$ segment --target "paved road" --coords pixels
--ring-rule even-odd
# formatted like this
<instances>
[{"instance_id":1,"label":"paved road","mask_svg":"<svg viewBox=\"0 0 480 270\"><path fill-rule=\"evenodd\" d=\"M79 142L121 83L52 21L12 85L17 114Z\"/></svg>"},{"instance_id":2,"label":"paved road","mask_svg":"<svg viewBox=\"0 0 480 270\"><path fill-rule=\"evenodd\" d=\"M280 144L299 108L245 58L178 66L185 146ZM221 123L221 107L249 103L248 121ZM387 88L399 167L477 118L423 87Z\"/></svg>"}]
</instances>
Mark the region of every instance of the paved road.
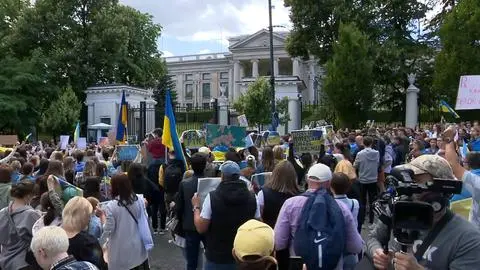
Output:
<instances>
[{"instance_id":1,"label":"paved road","mask_svg":"<svg viewBox=\"0 0 480 270\"><path fill-rule=\"evenodd\" d=\"M153 235L155 245L153 250L150 255L150 266L152 270L177 270L184 269L184 264L185 262L180 248L172 244L168 243L169 237L168 231L166 235Z\"/></svg>"}]
</instances>

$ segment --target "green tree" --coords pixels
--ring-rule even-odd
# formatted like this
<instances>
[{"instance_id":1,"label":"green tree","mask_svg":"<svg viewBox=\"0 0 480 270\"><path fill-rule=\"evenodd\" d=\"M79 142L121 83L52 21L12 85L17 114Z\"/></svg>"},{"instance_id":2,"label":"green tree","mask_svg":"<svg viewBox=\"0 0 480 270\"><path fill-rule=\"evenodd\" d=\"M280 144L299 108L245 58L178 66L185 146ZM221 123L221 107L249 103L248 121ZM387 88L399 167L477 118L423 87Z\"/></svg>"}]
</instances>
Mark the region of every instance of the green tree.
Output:
<instances>
[{"instance_id":1,"label":"green tree","mask_svg":"<svg viewBox=\"0 0 480 270\"><path fill-rule=\"evenodd\" d=\"M51 103L47 110L43 113L41 123L41 127L46 131L55 136L62 134L69 134L73 131L76 124L79 119L81 108L81 104L71 87L67 87L57 99Z\"/></svg>"},{"instance_id":2,"label":"green tree","mask_svg":"<svg viewBox=\"0 0 480 270\"><path fill-rule=\"evenodd\" d=\"M327 74L324 89L338 116L341 126L350 127L364 121L372 103L373 97L373 72L372 74L374 60L371 55L370 46L368 38L353 25L347 24L342 24L340 28L339 39L333 48L334 53L333 57L326 65Z\"/></svg>"},{"instance_id":3,"label":"green tree","mask_svg":"<svg viewBox=\"0 0 480 270\"><path fill-rule=\"evenodd\" d=\"M255 82L250 84L246 93L241 95L239 99L234 104L234 108L241 113L245 114L250 125L255 126L270 124L272 119L271 107L270 106L272 98L271 92L271 88L267 79L260 77ZM279 119L281 124L285 124L290 120L288 112L288 100L284 99L278 99L276 102L276 109L279 114Z\"/></svg>"},{"instance_id":4,"label":"green tree","mask_svg":"<svg viewBox=\"0 0 480 270\"><path fill-rule=\"evenodd\" d=\"M48 100L54 97L58 92L56 87L47 83L44 62L44 58L37 54L30 59L21 60L11 56L7 56L0 60L0 113L2 116L0 119L0 130L20 134L25 132L29 127L36 126L40 119L42 112L45 108Z\"/></svg>"},{"instance_id":5,"label":"green tree","mask_svg":"<svg viewBox=\"0 0 480 270\"><path fill-rule=\"evenodd\" d=\"M153 94L153 98L157 103L155 107L157 113L157 117L163 121L164 112L165 108L165 95L167 90L170 90L170 94L172 101L172 105L175 107L177 103L177 94L175 90L176 85L172 78L172 76L165 73L165 74L160 77L158 81L158 86L154 89Z\"/></svg>"},{"instance_id":6,"label":"green tree","mask_svg":"<svg viewBox=\"0 0 480 270\"><path fill-rule=\"evenodd\" d=\"M458 88L460 76L465 75L469 75L480 74L480 2L476 0L464 0L459 2L451 12L446 16L445 21L440 30L441 45L442 49L438 55L435 62L434 88L451 104L455 104L456 95Z\"/></svg>"}]
</instances>

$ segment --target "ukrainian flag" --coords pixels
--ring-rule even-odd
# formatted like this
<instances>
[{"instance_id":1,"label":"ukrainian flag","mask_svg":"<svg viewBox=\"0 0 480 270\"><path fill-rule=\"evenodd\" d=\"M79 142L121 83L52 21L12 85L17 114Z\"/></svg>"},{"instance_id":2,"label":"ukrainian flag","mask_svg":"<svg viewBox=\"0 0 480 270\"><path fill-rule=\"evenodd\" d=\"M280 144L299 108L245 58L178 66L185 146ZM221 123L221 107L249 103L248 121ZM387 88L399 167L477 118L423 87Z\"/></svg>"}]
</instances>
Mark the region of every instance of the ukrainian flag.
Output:
<instances>
[{"instance_id":1,"label":"ukrainian flag","mask_svg":"<svg viewBox=\"0 0 480 270\"><path fill-rule=\"evenodd\" d=\"M117 141L125 143L127 139L127 104L125 96L125 91L123 91L118 120L117 125L116 139Z\"/></svg>"},{"instance_id":2,"label":"ukrainian flag","mask_svg":"<svg viewBox=\"0 0 480 270\"><path fill-rule=\"evenodd\" d=\"M76 127L74 131L74 133L73 140L74 138L74 143L77 143L78 139L80 135L80 127L79 122L77 122Z\"/></svg>"},{"instance_id":3,"label":"ukrainian flag","mask_svg":"<svg viewBox=\"0 0 480 270\"><path fill-rule=\"evenodd\" d=\"M180 143L178 135L176 129L176 123L172 104L169 90L167 90L165 97L165 112L163 129L162 142L169 150L173 150L175 153L176 159L182 161L186 169L186 161L181 144Z\"/></svg>"},{"instance_id":4,"label":"ukrainian flag","mask_svg":"<svg viewBox=\"0 0 480 270\"><path fill-rule=\"evenodd\" d=\"M447 104L444 100L440 100L440 107L442 112L450 113L451 114L456 118L460 118L460 116L456 113L454 109Z\"/></svg>"}]
</instances>

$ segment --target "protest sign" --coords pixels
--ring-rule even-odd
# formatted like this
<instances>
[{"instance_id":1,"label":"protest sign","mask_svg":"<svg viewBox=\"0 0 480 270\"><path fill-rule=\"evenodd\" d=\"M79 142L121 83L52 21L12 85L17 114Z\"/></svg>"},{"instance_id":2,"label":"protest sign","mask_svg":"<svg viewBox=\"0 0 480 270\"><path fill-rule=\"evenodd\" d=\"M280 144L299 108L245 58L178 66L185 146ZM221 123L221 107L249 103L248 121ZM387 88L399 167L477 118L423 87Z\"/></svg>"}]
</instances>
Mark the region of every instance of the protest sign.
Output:
<instances>
[{"instance_id":1,"label":"protest sign","mask_svg":"<svg viewBox=\"0 0 480 270\"><path fill-rule=\"evenodd\" d=\"M60 149L62 150L66 150L69 142L69 135L61 135L60 138Z\"/></svg>"},{"instance_id":2,"label":"protest sign","mask_svg":"<svg viewBox=\"0 0 480 270\"><path fill-rule=\"evenodd\" d=\"M100 137L99 140L99 145L100 147L104 147L109 145L109 138L107 137Z\"/></svg>"},{"instance_id":3,"label":"protest sign","mask_svg":"<svg viewBox=\"0 0 480 270\"><path fill-rule=\"evenodd\" d=\"M202 131L198 130L187 130L182 133L183 138L183 142L186 148L199 148L206 145L206 142L205 135Z\"/></svg>"},{"instance_id":4,"label":"protest sign","mask_svg":"<svg viewBox=\"0 0 480 270\"><path fill-rule=\"evenodd\" d=\"M245 114L243 114L239 116L238 115L237 119L239 123L239 126L244 127L248 127L248 121Z\"/></svg>"},{"instance_id":5,"label":"protest sign","mask_svg":"<svg viewBox=\"0 0 480 270\"><path fill-rule=\"evenodd\" d=\"M18 140L17 135L0 135L0 145L5 146L13 146L17 144Z\"/></svg>"},{"instance_id":6,"label":"protest sign","mask_svg":"<svg viewBox=\"0 0 480 270\"><path fill-rule=\"evenodd\" d=\"M268 182L272 174L272 172L266 172L264 173L260 173L252 175L251 180L252 178L252 183L254 183L260 188L261 188L265 185L264 184Z\"/></svg>"},{"instance_id":7,"label":"protest sign","mask_svg":"<svg viewBox=\"0 0 480 270\"><path fill-rule=\"evenodd\" d=\"M200 199L200 205L203 205L205 199L207 195L208 194L212 191L213 191L217 188L221 181L221 178L217 177L218 178L199 178L198 180L198 184L197 193Z\"/></svg>"},{"instance_id":8,"label":"protest sign","mask_svg":"<svg viewBox=\"0 0 480 270\"><path fill-rule=\"evenodd\" d=\"M86 138L84 137L79 137L77 143L77 148L81 150L85 150L87 146Z\"/></svg>"},{"instance_id":9,"label":"protest sign","mask_svg":"<svg viewBox=\"0 0 480 270\"><path fill-rule=\"evenodd\" d=\"M117 158L119 161L123 161L127 160L131 161L135 160L139 151L139 146L137 145L118 145L117 148Z\"/></svg>"},{"instance_id":10,"label":"protest sign","mask_svg":"<svg viewBox=\"0 0 480 270\"><path fill-rule=\"evenodd\" d=\"M213 124L206 124L206 142L209 147L213 147L222 145L229 147L244 147L245 145L246 128L237 126L229 126Z\"/></svg>"},{"instance_id":11,"label":"protest sign","mask_svg":"<svg viewBox=\"0 0 480 270\"><path fill-rule=\"evenodd\" d=\"M292 138L294 146L295 151L300 154L303 153L312 153L319 152L322 144L324 143L324 139L322 130L316 129L312 129L310 130L302 130L292 131Z\"/></svg>"},{"instance_id":12,"label":"protest sign","mask_svg":"<svg viewBox=\"0 0 480 270\"><path fill-rule=\"evenodd\" d=\"M456 103L455 110L469 110L480 109L480 75L476 75L474 76L461 76L459 86Z\"/></svg>"}]
</instances>

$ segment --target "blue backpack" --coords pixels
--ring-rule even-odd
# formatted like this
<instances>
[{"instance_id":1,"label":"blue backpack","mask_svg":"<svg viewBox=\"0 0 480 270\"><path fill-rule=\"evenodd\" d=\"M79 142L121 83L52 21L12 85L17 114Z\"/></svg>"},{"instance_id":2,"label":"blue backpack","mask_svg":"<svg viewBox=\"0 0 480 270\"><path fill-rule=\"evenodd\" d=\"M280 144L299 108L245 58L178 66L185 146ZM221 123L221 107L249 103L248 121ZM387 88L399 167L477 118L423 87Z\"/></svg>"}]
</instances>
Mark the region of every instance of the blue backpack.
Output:
<instances>
[{"instance_id":1,"label":"blue backpack","mask_svg":"<svg viewBox=\"0 0 480 270\"><path fill-rule=\"evenodd\" d=\"M303 196L309 197L303 208L300 216L297 231L296 230L293 244L296 255L301 257L309 270L331 269L335 269L339 261L342 257L345 251L345 221L340 207L332 196L326 192L327 191L322 189L317 191L303 194Z\"/></svg>"}]
</instances>

